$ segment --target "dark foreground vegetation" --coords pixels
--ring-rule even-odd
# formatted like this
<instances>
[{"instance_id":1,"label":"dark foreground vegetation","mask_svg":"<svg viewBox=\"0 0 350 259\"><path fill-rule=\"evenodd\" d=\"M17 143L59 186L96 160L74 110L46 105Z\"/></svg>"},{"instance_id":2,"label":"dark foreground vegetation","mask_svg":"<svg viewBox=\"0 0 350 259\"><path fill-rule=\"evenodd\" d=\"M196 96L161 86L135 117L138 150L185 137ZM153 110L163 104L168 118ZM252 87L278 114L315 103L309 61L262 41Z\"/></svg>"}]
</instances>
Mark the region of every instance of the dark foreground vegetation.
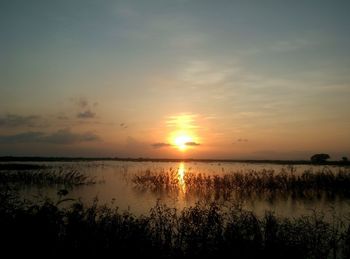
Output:
<instances>
[{"instance_id":1,"label":"dark foreground vegetation","mask_svg":"<svg viewBox=\"0 0 350 259\"><path fill-rule=\"evenodd\" d=\"M319 214L290 219L277 217L271 213L266 213L264 217L259 218L251 212L242 210L239 206L220 207L215 203L201 204L179 211L158 203L147 216L136 216L127 211L121 212L117 209L109 206L99 206L97 202L87 206L76 200L68 206L64 200L44 200L40 203L34 204L20 200L13 190L3 189L0 196L0 237L1 253L12 257L23 254L27 257L32 255L36 257L61 257L71 256L103 258L107 254L114 257L159 258L296 258L350 258L350 229L348 220L343 221L334 217L332 221L327 221Z\"/></svg>"},{"instance_id":2,"label":"dark foreground vegetation","mask_svg":"<svg viewBox=\"0 0 350 259\"><path fill-rule=\"evenodd\" d=\"M307 170L301 173L296 173L291 166L290 170L283 169L279 172L272 170L254 170L233 172L216 175L208 175L189 171L185 173L183 179L180 179L176 168L165 172L155 172L148 170L136 175L132 176L132 182L137 189L150 191L156 193L177 193L184 190L186 195L193 195L209 200L214 198L214 200L222 199L226 200L235 195L237 195L242 198L248 198L251 196L262 195L270 197L292 196L294 198L303 198L318 199L324 195L328 198L343 197L350 198L350 170L341 168L334 172L326 167L317 171ZM183 188L179 188L182 184Z\"/></svg>"}]
</instances>

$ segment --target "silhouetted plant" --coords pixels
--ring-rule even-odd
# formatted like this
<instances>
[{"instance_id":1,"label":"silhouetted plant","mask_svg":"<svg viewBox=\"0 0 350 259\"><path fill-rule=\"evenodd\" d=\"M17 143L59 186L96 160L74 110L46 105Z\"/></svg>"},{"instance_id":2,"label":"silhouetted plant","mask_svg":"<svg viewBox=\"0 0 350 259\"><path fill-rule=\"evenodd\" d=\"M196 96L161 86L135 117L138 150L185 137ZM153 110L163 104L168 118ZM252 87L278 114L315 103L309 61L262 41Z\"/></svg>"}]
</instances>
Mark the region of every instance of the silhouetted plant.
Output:
<instances>
[{"instance_id":1,"label":"silhouetted plant","mask_svg":"<svg viewBox=\"0 0 350 259\"><path fill-rule=\"evenodd\" d=\"M9 183L16 183L28 185L64 185L69 185L73 186L80 185L95 184L96 182L95 178L89 176L76 170L69 170L67 171L62 168L57 168L50 170L14 170L4 171L0 172L0 184Z\"/></svg>"},{"instance_id":2,"label":"silhouetted plant","mask_svg":"<svg viewBox=\"0 0 350 259\"><path fill-rule=\"evenodd\" d=\"M290 219L277 217L272 212L267 212L264 217L259 218L252 212L243 210L239 207L235 206L224 208L215 203L206 204L198 203L194 206L178 211L158 202L155 207L151 209L150 214L145 216L137 216L127 211L119 212L118 208L112 208L105 205L99 205L96 199L91 206L87 206L80 202L76 202L68 207L60 208L53 201L47 200L37 204L23 203L17 202L15 198L10 201L4 201L0 196L0 236L3 253L8 252L13 256L20 254L41 256L48 255L59 257L70 255L80 256L119 256L123 255L143 257L164 258L215 258L224 256L238 258L330 258L335 255L339 258L349 258L349 221L342 222L338 218L329 223L324 219L322 214L317 214Z\"/></svg>"},{"instance_id":3,"label":"silhouetted plant","mask_svg":"<svg viewBox=\"0 0 350 259\"><path fill-rule=\"evenodd\" d=\"M184 192L185 196L195 196L207 200L216 200L220 199L229 200L233 196L237 195L242 198L257 195L263 195L271 197L291 195L295 198L299 197L302 198L315 198L320 197L324 194L330 197L337 195L350 197L350 172L345 168L334 172L325 167L321 170L316 171L306 170L301 173L295 173L284 170L277 172L273 170L262 170L258 171L252 170L244 172L239 171L220 175L205 175L200 173L186 172L182 184L179 180L178 174L174 169L167 172L153 172L149 171L132 176L132 181L136 189L147 190L158 194L167 193L178 195L180 192Z\"/></svg>"}]
</instances>

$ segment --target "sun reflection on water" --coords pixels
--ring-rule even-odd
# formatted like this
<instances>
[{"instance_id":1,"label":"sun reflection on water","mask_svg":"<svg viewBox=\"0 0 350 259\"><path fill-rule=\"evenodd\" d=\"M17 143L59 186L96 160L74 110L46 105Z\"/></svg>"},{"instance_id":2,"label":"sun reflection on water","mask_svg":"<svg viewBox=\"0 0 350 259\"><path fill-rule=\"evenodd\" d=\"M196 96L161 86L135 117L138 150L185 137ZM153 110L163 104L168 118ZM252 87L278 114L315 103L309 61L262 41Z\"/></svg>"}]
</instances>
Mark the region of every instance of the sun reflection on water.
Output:
<instances>
[{"instance_id":1,"label":"sun reflection on water","mask_svg":"<svg viewBox=\"0 0 350 259\"><path fill-rule=\"evenodd\" d=\"M186 186L184 178L185 174L185 166L184 162L182 162L179 164L178 173L178 178L179 186L183 193L187 192L186 191Z\"/></svg>"}]
</instances>

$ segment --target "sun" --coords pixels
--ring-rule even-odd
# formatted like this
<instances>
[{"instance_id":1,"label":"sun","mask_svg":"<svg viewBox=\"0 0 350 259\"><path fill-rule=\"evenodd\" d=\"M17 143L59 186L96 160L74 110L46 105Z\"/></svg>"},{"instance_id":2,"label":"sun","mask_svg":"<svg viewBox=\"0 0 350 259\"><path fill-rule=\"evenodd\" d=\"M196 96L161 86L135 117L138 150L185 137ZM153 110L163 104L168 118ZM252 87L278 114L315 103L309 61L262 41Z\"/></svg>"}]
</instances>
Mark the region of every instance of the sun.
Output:
<instances>
[{"instance_id":1,"label":"sun","mask_svg":"<svg viewBox=\"0 0 350 259\"><path fill-rule=\"evenodd\" d=\"M196 115L190 114L180 114L178 115L170 116L166 123L168 128L170 128L169 134L167 139L167 143L168 143L179 151L182 152L192 149L200 145L199 143L201 140L197 134L197 130L199 127L195 121Z\"/></svg>"},{"instance_id":2,"label":"sun","mask_svg":"<svg viewBox=\"0 0 350 259\"><path fill-rule=\"evenodd\" d=\"M188 147L187 143L189 143L193 141L192 137L191 137L187 135L178 135L180 136L176 136L173 141L174 146L175 146L181 151L185 151Z\"/></svg>"}]
</instances>

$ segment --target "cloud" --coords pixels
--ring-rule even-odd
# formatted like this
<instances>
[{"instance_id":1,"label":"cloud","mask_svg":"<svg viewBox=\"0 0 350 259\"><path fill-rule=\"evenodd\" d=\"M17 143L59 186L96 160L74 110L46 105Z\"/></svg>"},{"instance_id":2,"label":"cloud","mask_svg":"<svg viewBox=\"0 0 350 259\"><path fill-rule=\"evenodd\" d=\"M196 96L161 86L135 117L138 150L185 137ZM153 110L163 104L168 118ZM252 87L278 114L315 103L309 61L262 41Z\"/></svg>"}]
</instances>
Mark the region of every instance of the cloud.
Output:
<instances>
[{"instance_id":1,"label":"cloud","mask_svg":"<svg viewBox=\"0 0 350 259\"><path fill-rule=\"evenodd\" d=\"M161 143L155 143L151 145L155 148L157 148L169 147L172 145L168 143L164 143L160 142Z\"/></svg>"},{"instance_id":2,"label":"cloud","mask_svg":"<svg viewBox=\"0 0 350 259\"><path fill-rule=\"evenodd\" d=\"M83 119L87 119L94 118L96 114L93 112L89 110L84 110L86 111L81 112L80 111L77 115L78 118Z\"/></svg>"},{"instance_id":3,"label":"cloud","mask_svg":"<svg viewBox=\"0 0 350 259\"><path fill-rule=\"evenodd\" d=\"M80 134L78 133L73 133L68 129L63 129L54 133L42 137L41 141L49 143L58 144L72 144L80 142L86 142L97 141L101 139L96 135L96 134L88 132Z\"/></svg>"},{"instance_id":4,"label":"cloud","mask_svg":"<svg viewBox=\"0 0 350 259\"><path fill-rule=\"evenodd\" d=\"M128 128L128 126L124 123L120 123L120 127L124 129Z\"/></svg>"},{"instance_id":5,"label":"cloud","mask_svg":"<svg viewBox=\"0 0 350 259\"><path fill-rule=\"evenodd\" d=\"M18 143L35 142L40 141L40 139L45 135L41 132L24 132L26 133L22 133L11 135L0 135L0 143L10 144L14 143Z\"/></svg>"},{"instance_id":6,"label":"cloud","mask_svg":"<svg viewBox=\"0 0 350 259\"><path fill-rule=\"evenodd\" d=\"M188 146L198 146L201 144L194 142L186 142L185 145Z\"/></svg>"},{"instance_id":7,"label":"cloud","mask_svg":"<svg viewBox=\"0 0 350 259\"><path fill-rule=\"evenodd\" d=\"M155 143L151 145L155 148L159 148L168 147L175 146L173 145L168 143L160 142L159 143ZM201 144L194 142L187 142L183 145L190 146L198 146Z\"/></svg>"},{"instance_id":8,"label":"cloud","mask_svg":"<svg viewBox=\"0 0 350 259\"><path fill-rule=\"evenodd\" d=\"M231 78L233 74L239 72L237 67L229 66L224 66L205 61L200 61L196 60L188 63L187 65L180 75L181 79L186 82L193 85L214 85L221 84L225 82Z\"/></svg>"},{"instance_id":9,"label":"cloud","mask_svg":"<svg viewBox=\"0 0 350 259\"><path fill-rule=\"evenodd\" d=\"M67 120L70 118L68 117L63 115L59 115L58 117L57 115L57 119L62 120Z\"/></svg>"},{"instance_id":10,"label":"cloud","mask_svg":"<svg viewBox=\"0 0 350 259\"><path fill-rule=\"evenodd\" d=\"M75 104L78 108L77 118L82 119L86 119L95 118L96 116L96 112L92 111L98 106L98 102L91 102L85 98L81 97L77 99L74 98L72 99Z\"/></svg>"},{"instance_id":11,"label":"cloud","mask_svg":"<svg viewBox=\"0 0 350 259\"><path fill-rule=\"evenodd\" d=\"M188 129L195 129L200 127L197 124L196 120L198 117L198 115L196 114L184 113L185 114L180 114L169 116L167 117L165 122L167 127L175 128Z\"/></svg>"},{"instance_id":12,"label":"cloud","mask_svg":"<svg viewBox=\"0 0 350 259\"><path fill-rule=\"evenodd\" d=\"M0 126L3 127L21 127L26 126L33 127L38 126L40 119L40 118L41 117L32 115L33 116L24 116L11 114L7 114L7 115L0 117Z\"/></svg>"},{"instance_id":13,"label":"cloud","mask_svg":"<svg viewBox=\"0 0 350 259\"><path fill-rule=\"evenodd\" d=\"M4 135L0 136L0 143L10 144L19 143L31 143L36 142L67 145L72 144L84 142L91 142L100 140L99 136L94 133L89 132L83 133L74 133L67 129L62 129L52 133L48 134L41 132L27 132L11 135Z\"/></svg>"}]
</instances>

